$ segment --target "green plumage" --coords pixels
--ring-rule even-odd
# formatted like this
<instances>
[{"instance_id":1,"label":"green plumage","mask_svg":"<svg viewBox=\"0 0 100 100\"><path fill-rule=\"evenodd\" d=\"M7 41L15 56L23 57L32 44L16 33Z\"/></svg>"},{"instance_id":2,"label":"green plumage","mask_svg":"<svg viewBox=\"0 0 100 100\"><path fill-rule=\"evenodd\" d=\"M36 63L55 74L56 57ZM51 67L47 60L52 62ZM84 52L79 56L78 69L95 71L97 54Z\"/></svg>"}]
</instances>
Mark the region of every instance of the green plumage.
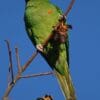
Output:
<instances>
[{"instance_id":1,"label":"green plumage","mask_svg":"<svg viewBox=\"0 0 100 100\"><path fill-rule=\"evenodd\" d=\"M38 44L43 44L50 34L52 34L53 26L55 26L57 24L61 14L62 14L62 11L59 9L48 0L28 0L26 1L25 16L25 24L28 35L32 42L35 46ZM54 71L56 76L57 77L63 91L65 95L66 99L67 100L76 100L75 97L74 91L70 76L69 72L68 63L69 65L68 48L68 40L64 43L60 44L55 42L51 40L50 40L48 44L44 49L44 50L41 54L45 59L50 66ZM66 60L67 58L67 62Z\"/></svg>"},{"instance_id":2,"label":"green plumage","mask_svg":"<svg viewBox=\"0 0 100 100\"><path fill-rule=\"evenodd\" d=\"M41 43L41 44L43 43L46 38L47 40L48 35L51 34L52 29L53 31L53 26L57 23L60 15L60 10L59 10L50 3L49 0L29 0L29 2L27 2L25 14L25 18L26 28L27 26L26 30L28 31L29 35L32 40L33 42L34 40L34 44L38 44ZM52 14L49 14L49 11L52 10Z\"/></svg>"}]
</instances>

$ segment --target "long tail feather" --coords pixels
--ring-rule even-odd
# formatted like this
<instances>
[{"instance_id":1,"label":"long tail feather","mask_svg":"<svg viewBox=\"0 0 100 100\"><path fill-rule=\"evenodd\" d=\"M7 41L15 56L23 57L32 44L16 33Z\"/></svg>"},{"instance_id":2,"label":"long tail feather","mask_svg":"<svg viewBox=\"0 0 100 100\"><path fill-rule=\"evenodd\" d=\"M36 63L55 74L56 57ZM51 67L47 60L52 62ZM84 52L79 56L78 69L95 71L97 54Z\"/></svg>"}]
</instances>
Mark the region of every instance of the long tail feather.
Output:
<instances>
[{"instance_id":1,"label":"long tail feather","mask_svg":"<svg viewBox=\"0 0 100 100\"><path fill-rule=\"evenodd\" d=\"M71 79L69 72L66 70L66 75L65 76L60 74L60 73L55 70L54 71L54 72L57 78L61 88L66 99L64 100L76 100L76 98L73 85Z\"/></svg>"}]
</instances>

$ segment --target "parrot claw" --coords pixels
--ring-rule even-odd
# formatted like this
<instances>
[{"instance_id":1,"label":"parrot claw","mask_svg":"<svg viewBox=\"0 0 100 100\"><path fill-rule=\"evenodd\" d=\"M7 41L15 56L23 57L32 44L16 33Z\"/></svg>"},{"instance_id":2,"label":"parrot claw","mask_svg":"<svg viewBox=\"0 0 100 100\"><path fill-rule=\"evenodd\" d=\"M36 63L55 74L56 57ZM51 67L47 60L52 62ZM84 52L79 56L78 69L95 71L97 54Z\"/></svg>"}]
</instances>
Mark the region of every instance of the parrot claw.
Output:
<instances>
[{"instance_id":1,"label":"parrot claw","mask_svg":"<svg viewBox=\"0 0 100 100\"><path fill-rule=\"evenodd\" d=\"M39 45L36 45L37 50L41 52L43 52L43 48L42 44L37 44Z\"/></svg>"}]
</instances>

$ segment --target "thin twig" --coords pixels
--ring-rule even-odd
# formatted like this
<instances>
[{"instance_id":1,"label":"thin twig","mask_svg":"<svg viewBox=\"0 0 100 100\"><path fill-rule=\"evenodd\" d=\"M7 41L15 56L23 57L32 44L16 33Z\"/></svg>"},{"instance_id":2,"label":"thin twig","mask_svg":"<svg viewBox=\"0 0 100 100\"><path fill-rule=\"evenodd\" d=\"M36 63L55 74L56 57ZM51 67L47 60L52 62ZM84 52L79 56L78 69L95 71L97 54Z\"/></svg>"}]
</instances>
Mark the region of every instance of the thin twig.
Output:
<instances>
[{"instance_id":1,"label":"thin twig","mask_svg":"<svg viewBox=\"0 0 100 100\"><path fill-rule=\"evenodd\" d=\"M41 76L48 75L52 75L53 74L52 70L51 72L47 72L36 74L28 75L24 76L20 76L20 78L28 78Z\"/></svg>"},{"instance_id":2,"label":"thin twig","mask_svg":"<svg viewBox=\"0 0 100 100\"><path fill-rule=\"evenodd\" d=\"M24 66L21 67L20 65L20 61L18 52L18 48L15 48L16 52L17 63L18 67L18 72L16 76L15 75L15 79L13 75L12 61L12 56L9 42L8 40L5 40L7 44L8 51L9 55L9 60L10 64L9 69L11 70L12 80L13 84L9 84L3 97L3 100L9 99L8 98L8 97L13 88L18 80L22 78L18 76L21 76L22 72L24 72L26 69L34 59L37 55L39 53L37 51L34 53L33 54L29 59ZM21 70L21 68L22 68L22 69Z\"/></svg>"},{"instance_id":3,"label":"thin twig","mask_svg":"<svg viewBox=\"0 0 100 100\"><path fill-rule=\"evenodd\" d=\"M9 63L10 61L9 69L9 73L11 70L11 74L12 82L10 83L13 83L14 77L13 70L12 59L12 55L10 47L9 42L10 41L6 40L5 41L7 45L9 57Z\"/></svg>"},{"instance_id":4,"label":"thin twig","mask_svg":"<svg viewBox=\"0 0 100 100\"><path fill-rule=\"evenodd\" d=\"M75 0L71 0L71 1L65 13L64 12L64 16L68 17L67 16L68 14L72 8L73 4L74 4Z\"/></svg>"},{"instance_id":5,"label":"thin twig","mask_svg":"<svg viewBox=\"0 0 100 100\"><path fill-rule=\"evenodd\" d=\"M16 46L15 50L16 54L17 65L18 69L18 73L21 73L22 69L21 70L20 60L18 52L18 48Z\"/></svg>"},{"instance_id":6,"label":"thin twig","mask_svg":"<svg viewBox=\"0 0 100 100\"><path fill-rule=\"evenodd\" d=\"M30 67L29 66L34 59L38 54L38 51L35 51L26 63L22 68L22 72L23 72L28 68L26 67Z\"/></svg>"}]
</instances>

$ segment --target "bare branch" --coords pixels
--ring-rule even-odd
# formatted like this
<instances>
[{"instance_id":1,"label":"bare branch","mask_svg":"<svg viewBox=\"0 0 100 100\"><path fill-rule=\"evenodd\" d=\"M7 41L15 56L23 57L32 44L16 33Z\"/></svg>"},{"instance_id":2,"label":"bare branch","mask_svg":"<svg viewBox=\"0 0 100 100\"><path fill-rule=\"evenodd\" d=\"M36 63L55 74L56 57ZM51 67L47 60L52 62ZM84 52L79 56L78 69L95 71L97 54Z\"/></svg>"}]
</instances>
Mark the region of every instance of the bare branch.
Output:
<instances>
[{"instance_id":1,"label":"bare branch","mask_svg":"<svg viewBox=\"0 0 100 100\"><path fill-rule=\"evenodd\" d=\"M18 49L16 47L16 55L18 67L18 71L21 71L19 72L18 72L16 76L15 75L15 80L13 76L13 84L9 84L3 97L3 100L6 100L8 97L13 88L18 80L22 78L20 77L22 73L23 72L24 72L29 65L34 59L37 55L39 53L37 51L34 53L33 54L30 58L22 68L22 71L20 65L20 61L18 53ZM6 40L9 53L10 65L11 63L10 67L12 67L12 62L11 58L12 58L11 52L9 44L10 43Z\"/></svg>"},{"instance_id":2,"label":"bare branch","mask_svg":"<svg viewBox=\"0 0 100 100\"><path fill-rule=\"evenodd\" d=\"M68 14L72 8L73 4L74 4L75 0L71 0L71 1L65 13L64 12L64 16L68 17L67 16Z\"/></svg>"},{"instance_id":3,"label":"bare branch","mask_svg":"<svg viewBox=\"0 0 100 100\"><path fill-rule=\"evenodd\" d=\"M4 40L6 41L8 50L9 58L10 65L9 66L9 73L11 70L11 74L12 82L10 83L13 83L14 77L13 70L12 59L12 55L10 47L9 42L8 40Z\"/></svg>"},{"instance_id":4,"label":"bare branch","mask_svg":"<svg viewBox=\"0 0 100 100\"><path fill-rule=\"evenodd\" d=\"M29 66L36 56L37 56L38 52L39 51L34 51L36 52L32 54L32 55L26 63L22 68L22 72L23 72L28 68L26 67L30 67Z\"/></svg>"},{"instance_id":5,"label":"bare branch","mask_svg":"<svg viewBox=\"0 0 100 100\"><path fill-rule=\"evenodd\" d=\"M16 83L20 78L19 75L16 75L14 82L14 84L9 84L3 97L3 100L7 100L9 95Z\"/></svg>"},{"instance_id":6,"label":"bare branch","mask_svg":"<svg viewBox=\"0 0 100 100\"><path fill-rule=\"evenodd\" d=\"M28 75L24 76L20 76L20 78L28 78L41 76L48 75L52 75L53 74L52 70L51 72L47 72L36 74Z\"/></svg>"},{"instance_id":7,"label":"bare branch","mask_svg":"<svg viewBox=\"0 0 100 100\"><path fill-rule=\"evenodd\" d=\"M25 76L21 76L24 71L28 68L31 63L35 58L38 54L38 51L35 51L25 64L21 67L20 62L19 53L18 52L18 48L15 48L16 58L17 62L18 72L16 76L15 77L14 79L13 73L13 69L12 66L13 68L12 63L12 56L10 47L9 43L10 42L6 40L8 50L9 56L9 60L10 64L9 69L11 70L12 80L12 81L8 86L3 97L3 100L8 100L8 97L13 88L17 82L19 80L23 78L28 78L40 76L50 75L54 73L52 72L48 72L36 74L29 75Z\"/></svg>"},{"instance_id":8,"label":"bare branch","mask_svg":"<svg viewBox=\"0 0 100 100\"><path fill-rule=\"evenodd\" d=\"M46 72L44 73L35 74L24 76L20 76L20 74L17 74L14 81L14 84L9 84L9 85L3 97L3 100L6 100L7 99L9 95L16 83L16 82L22 78L28 78L40 76L51 75L54 73L52 72Z\"/></svg>"},{"instance_id":9,"label":"bare branch","mask_svg":"<svg viewBox=\"0 0 100 100\"><path fill-rule=\"evenodd\" d=\"M21 68L19 55L17 46L15 49L16 55L17 65L18 69L18 73L21 73L22 69Z\"/></svg>"}]
</instances>

